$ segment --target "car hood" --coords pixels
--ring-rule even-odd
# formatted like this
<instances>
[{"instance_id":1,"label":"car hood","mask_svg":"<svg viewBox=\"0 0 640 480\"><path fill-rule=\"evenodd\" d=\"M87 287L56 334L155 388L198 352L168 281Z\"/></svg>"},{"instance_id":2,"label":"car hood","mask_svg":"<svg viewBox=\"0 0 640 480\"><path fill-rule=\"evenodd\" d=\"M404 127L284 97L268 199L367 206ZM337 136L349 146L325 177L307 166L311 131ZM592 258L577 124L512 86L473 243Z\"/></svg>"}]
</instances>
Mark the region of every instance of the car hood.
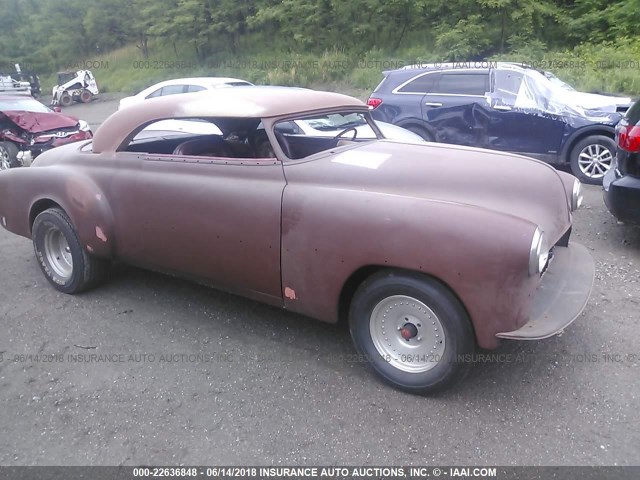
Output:
<instances>
[{"instance_id":1,"label":"car hood","mask_svg":"<svg viewBox=\"0 0 640 480\"><path fill-rule=\"evenodd\" d=\"M15 124L22 129L32 133L37 133L59 129L73 127L78 124L78 120L73 117L67 116L59 113L51 112L8 111L1 112Z\"/></svg>"},{"instance_id":2,"label":"car hood","mask_svg":"<svg viewBox=\"0 0 640 480\"><path fill-rule=\"evenodd\" d=\"M617 107L628 107L633 103L630 97L620 97L575 91L566 91L566 95L576 104L587 110L601 110L614 112L617 111Z\"/></svg>"},{"instance_id":3,"label":"car hood","mask_svg":"<svg viewBox=\"0 0 640 480\"><path fill-rule=\"evenodd\" d=\"M571 220L567 191L559 174L547 164L527 157L488 150L431 143L419 144L407 144L384 140L364 143L354 147L337 149L334 154L324 155L303 163L289 164L285 167L288 182L319 183L331 187L460 204L489 210L525 220L541 227L551 241L555 242L568 230Z\"/></svg>"}]
</instances>

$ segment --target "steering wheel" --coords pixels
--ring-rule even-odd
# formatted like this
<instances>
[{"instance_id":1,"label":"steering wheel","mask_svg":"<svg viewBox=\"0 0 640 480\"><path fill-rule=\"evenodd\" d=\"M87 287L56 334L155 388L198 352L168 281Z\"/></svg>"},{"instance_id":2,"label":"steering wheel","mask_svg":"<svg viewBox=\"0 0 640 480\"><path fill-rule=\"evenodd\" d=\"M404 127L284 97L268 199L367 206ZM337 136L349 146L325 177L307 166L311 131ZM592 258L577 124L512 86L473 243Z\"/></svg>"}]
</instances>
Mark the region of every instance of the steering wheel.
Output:
<instances>
[{"instance_id":1,"label":"steering wheel","mask_svg":"<svg viewBox=\"0 0 640 480\"><path fill-rule=\"evenodd\" d=\"M349 140L353 141L356 139L357 135L357 129L354 127L348 127L337 134L334 138L336 141L342 138L347 132L352 131L353 131L353 135L351 139Z\"/></svg>"}]
</instances>

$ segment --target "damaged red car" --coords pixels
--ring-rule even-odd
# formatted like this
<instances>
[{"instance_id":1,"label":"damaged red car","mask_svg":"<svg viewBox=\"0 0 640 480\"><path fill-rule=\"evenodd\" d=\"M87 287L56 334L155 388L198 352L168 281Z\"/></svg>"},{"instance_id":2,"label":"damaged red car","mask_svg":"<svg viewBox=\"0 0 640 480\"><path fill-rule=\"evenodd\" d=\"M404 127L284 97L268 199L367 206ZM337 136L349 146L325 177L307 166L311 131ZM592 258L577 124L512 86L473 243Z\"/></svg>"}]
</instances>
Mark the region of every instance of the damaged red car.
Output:
<instances>
[{"instance_id":1,"label":"damaged red car","mask_svg":"<svg viewBox=\"0 0 640 480\"><path fill-rule=\"evenodd\" d=\"M31 97L2 95L0 99L0 170L23 166L29 166L34 158L44 151L55 147L73 142L92 138L92 133L88 124L84 121L52 110Z\"/></svg>"},{"instance_id":2,"label":"damaged red car","mask_svg":"<svg viewBox=\"0 0 640 480\"><path fill-rule=\"evenodd\" d=\"M540 340L562 332L582 311L590 295L595 269L588 249L571 240L572 213L583 200L579 180L540 161L503 152L432 143L407 143L386 139L365 104L354 98L333 93L281 87L245 87L151 99L113 114L98 129L93 140L68 145L43 153L30 168L0 172L0 223L11 232L31 239L39 266L53 288L72 295L99 284L113 259L181 276L326 322L347 321L359 356L386 382L412 393L429 393L464 377L473 361L475 348L497 348L501 340ZM302 134L290 125L304 121L316 130L336 132L333 136ZM376 136L360 138L364 125Z\"/></svg>"}]
</instances>

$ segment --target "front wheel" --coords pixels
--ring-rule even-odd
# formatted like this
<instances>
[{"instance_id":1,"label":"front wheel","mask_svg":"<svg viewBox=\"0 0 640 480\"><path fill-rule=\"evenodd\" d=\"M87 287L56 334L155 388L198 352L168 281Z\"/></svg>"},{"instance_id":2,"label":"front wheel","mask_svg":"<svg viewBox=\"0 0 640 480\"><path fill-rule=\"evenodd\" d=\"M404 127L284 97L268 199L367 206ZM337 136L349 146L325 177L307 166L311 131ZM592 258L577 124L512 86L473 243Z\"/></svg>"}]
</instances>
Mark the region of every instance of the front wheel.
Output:
<instances>
[{"instance_id":1,"label":"front wheel","mask_svg":"<svg viewBox=\"0 0 640 480\"><path fill-rule=\"evenodd\" d=\"M475 337L469 317L460 302L446 286L432 278L418 274L385 270L367 279L356 291L350 309L350 331L357 350L369 363L375 372L386 382L397 388L411 393L428 394L445 388L465 377L471 365L472 354L475 350Z\"/></svg>"},{"instance_id":2,"label":"front wheel","mask_svg":"<svg viewBox=\"0 0 640 480\"><path fill-rule=\"evenodd\" d=\"M32 229L32 239L35 253L42 271L49 282L58 290L64 293L71 294L79 293L96 285L103 279L106 274L108 263L104 260L90 256L81 245L74 227L66 213L58 208L51 208L39 214L34 221Z\"/></svg>"},{"instance_id":3,"label":"front wheel","mask_svg":"<svg viewBox=\"0 0 640 480\"><path fill-rule=\"evenodd\" d=\"M17 158L17 155L19 151L18 147L12 142L5 141L0 143L0 170L6 170L12 168L19 167L20 163Z\"/></svg>"},{"instance_id":4,"label":"front wheel","mask_svg":"<svg viewBox=\"0 0 640 480\"><path fill-rule=\"evenodd\" d=\"M59 100L59 104L62 106L67 107L73 104L73 99L72 97L69 93L65 92L60 96Z\"/></svg>"},{"instance_id":5,"label":"front wheel","mask_svg":"<svg viewBox=\"0 0 640 480\"><path fill-rule=\"evenodd\" d=\"M570 157L570 165L572 172L582 183L595 184L602 184L603 177L612 166L616 150L616 143L610 138L603 135L594 135L585 138L576 143L571 152Z\"/></svg>"}]
</instances>

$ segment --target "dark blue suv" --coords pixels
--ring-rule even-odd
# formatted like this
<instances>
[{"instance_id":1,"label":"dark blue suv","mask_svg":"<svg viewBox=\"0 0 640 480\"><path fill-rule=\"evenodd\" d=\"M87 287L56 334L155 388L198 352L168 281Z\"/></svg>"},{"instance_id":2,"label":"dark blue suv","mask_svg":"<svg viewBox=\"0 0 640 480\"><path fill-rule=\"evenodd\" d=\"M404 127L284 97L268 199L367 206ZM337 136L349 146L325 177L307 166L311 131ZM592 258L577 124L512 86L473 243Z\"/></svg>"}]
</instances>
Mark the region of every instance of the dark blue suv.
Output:
<instances>
[{"instance_id":1,"label":"dark blue suv","mask_svg":"<svg viewBox=\"0 0 640 480\"><path fill-rule=\"evenodd\" d=\"M569 164L573 173L584 183L601 183L604 175L611 166L615 155L615 127L630 104L630 99L578 92L548 73L512 63L495 62L467 63L407 66L402 69L384 72L384 77L367 102L373 110L373 118L409 129L427 140L520 153L556 165Z\"/></svg>"}]
</instances>

